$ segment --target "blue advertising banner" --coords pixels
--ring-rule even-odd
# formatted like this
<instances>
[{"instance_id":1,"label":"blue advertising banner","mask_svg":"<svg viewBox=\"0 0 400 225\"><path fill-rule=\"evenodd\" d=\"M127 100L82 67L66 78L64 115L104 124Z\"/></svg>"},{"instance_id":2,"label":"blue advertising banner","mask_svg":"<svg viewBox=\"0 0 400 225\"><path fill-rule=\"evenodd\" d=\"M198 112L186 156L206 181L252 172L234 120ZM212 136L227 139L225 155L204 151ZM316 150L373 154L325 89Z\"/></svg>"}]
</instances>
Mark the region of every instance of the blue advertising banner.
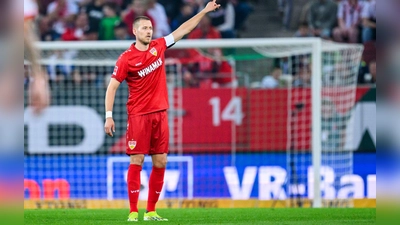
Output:
<instances>
[{"instance_id":1,"label":"blue advertising banner","mask_svg":"<svg viewBox=\"0 0 400 225\"><path fill-rule=\"evenodd\" d=\"M287 155L283 153L237 153L233 161L231 154L200 154L180 156L170 155L164 181L164 187L160 198L222 198L243 199L256 198L263 200L278 198L283 199L294 196L311 197L309 187L312 183L310 169L307 163L311 162L311 154L302 154L300 163L295 163L288 167ZM47 156L25 156L24 163L24 199L52 199L56 198L65 199L123 199L127 198L126 176L130 158L124 155L66 155L62 156L51 155ZM356 153L353 158L353 174L339 177L339 168L334 168L322 165L321 172L323 186L322 190L325 198L343 198L347 197L366 198L376 198L376 178L375 153ZM151 170L151 157L146 157L141 176L142 187L139 199L147 199L148 186L147 185ZM293 175L294 170L298 179L292 179Z\"/></svg>"}]
</instances>

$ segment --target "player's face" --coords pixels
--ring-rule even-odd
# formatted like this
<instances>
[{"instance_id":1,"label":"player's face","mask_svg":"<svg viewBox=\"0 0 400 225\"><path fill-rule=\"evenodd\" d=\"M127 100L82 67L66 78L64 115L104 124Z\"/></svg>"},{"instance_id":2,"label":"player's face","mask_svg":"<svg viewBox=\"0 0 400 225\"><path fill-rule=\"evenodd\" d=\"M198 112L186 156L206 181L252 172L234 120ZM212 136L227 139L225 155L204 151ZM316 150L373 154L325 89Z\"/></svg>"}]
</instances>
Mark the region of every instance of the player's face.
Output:
<instances>
[{"instance_id":1,"label":"player's face","mask_svg":"<svg viewBox=\"0 0 400 225\"><path fill-rule=\"evenodd\" d=\"M140 20L138 24L134 27L133 32L136 37L136 39L137 41L143 43L141 44L147 45L151 42L153 31L153 29L151 21L147 20Z\"/></svg>"}]
</instances>

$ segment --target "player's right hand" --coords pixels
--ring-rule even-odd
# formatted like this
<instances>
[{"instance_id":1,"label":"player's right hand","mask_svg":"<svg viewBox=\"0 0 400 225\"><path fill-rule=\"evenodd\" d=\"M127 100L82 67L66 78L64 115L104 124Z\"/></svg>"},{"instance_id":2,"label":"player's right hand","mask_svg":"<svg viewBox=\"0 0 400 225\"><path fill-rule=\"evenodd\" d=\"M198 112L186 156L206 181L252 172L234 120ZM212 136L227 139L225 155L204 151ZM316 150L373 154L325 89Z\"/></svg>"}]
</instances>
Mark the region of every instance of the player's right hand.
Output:
<instances>
[{"instance_id":1,"label":"player's right hand","mask_svg":"<svg viewBox=\"0 0 400 225\"><path fill-rule=\"evenodd\" d=\"M105 130L105 132L108 136L113 137L113 133L115 132L115 124L113 118L107 118L105 122L104 128Z\"/></svg>"}]
</instances>

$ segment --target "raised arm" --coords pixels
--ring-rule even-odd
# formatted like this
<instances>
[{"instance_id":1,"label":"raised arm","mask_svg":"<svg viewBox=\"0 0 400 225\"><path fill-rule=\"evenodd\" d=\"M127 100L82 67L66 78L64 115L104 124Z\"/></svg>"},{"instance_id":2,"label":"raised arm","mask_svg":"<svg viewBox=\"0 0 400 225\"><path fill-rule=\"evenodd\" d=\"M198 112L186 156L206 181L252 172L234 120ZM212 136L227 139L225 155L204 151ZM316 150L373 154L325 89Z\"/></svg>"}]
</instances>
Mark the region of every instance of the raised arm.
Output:
<instances>
[{"instance_id":1,"label":"raised arm","mask_svg":"<svg viewBox=\"0 0 400 225\"><path fill-rule=\"evenodd\" d=\"M174 42L176 42L183 38L186 34L190 33L198 24L200 22L204 15L219 8L221 4L217 4L215 0L208 2L204 9L190 19L188 20L180 26L174 31L173 30L172 35L174 38Z\"/></svg>"}]
</instances>

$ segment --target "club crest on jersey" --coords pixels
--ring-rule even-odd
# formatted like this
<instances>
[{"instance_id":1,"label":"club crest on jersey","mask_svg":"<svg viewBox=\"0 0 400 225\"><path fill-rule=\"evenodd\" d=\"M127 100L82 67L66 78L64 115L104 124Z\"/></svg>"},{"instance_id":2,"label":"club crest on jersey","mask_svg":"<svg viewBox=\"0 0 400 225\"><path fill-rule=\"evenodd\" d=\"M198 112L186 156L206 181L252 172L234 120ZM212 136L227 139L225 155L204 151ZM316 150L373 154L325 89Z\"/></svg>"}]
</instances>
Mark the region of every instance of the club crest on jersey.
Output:
<instances>
[{"instance_id":1,"label":"club crest on jersey","mask_svg":"<svg viewBox=\"0 0 400 225\"><path fill-rule=\"evenodd\" d=\"M157 56L157 51L154 47L150 49L150 53L155 56Z\"/></svg>"},{"instance_id":2,"label":"club crest on jersey","mask_svg":"<svg viewBox=\"0 0 400 225\"><path fill-rule=\"evenodd\" d=\"M128 140L128 145L131 150L133 150L136 146L137 142L133 140L129 141Z\"/></svg>"}]
</instances>

